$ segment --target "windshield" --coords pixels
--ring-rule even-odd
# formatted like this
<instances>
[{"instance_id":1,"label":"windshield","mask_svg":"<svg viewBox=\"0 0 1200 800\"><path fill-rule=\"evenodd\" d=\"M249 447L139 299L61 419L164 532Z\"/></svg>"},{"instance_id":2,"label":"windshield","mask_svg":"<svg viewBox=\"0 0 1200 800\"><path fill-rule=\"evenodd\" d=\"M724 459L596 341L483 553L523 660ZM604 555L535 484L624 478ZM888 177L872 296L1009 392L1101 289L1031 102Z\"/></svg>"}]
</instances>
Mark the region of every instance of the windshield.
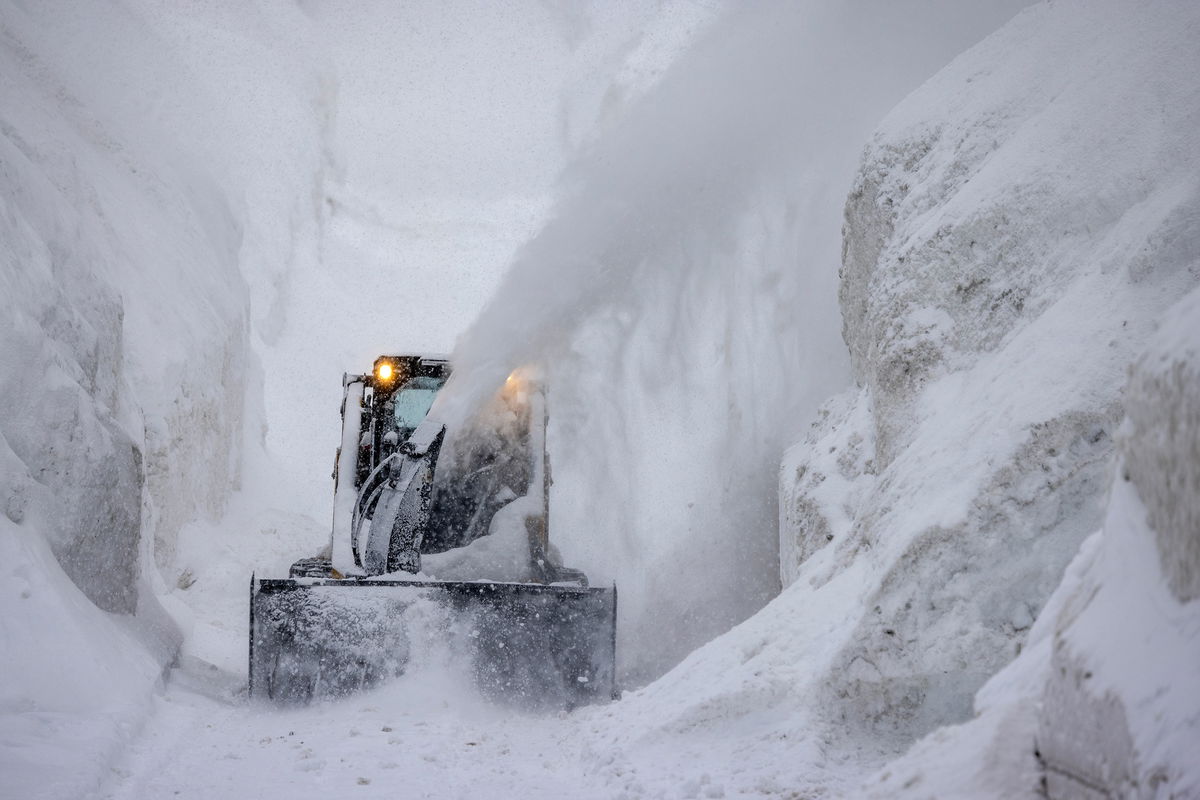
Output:
<instances>
[{"instance_id":1,"label":"windshield","mask_svg":"<svg viewBox=\"0 0 1200 800\"><path fill-rule=\"evenodd\" d=\"M397 428L414 429L422 422L428 413L438 391L444 383L444 379L426 376L418 376L409 379L393 395L395 424Z\"/></svg>"}]
</instances>

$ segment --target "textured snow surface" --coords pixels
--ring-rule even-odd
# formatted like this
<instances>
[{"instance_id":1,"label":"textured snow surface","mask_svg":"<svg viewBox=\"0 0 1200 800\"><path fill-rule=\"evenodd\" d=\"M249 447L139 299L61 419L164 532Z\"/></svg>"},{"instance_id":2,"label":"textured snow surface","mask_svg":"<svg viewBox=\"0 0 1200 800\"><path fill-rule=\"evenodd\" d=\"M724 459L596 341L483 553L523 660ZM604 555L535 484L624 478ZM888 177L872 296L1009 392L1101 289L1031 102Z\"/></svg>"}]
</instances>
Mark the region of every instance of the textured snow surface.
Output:
<instances>
[{"instance_id":1,"label":"textured snow surface","mask_svg":"<svg viewBox=\"0 0 1200 800\"><path fill-rule=\"evenodd\" d=\"M63 798L86 796L150 713L151 689L159 679L167 653L147 651L145 631L133 628L130 618L99 611L65 574L43 538L0 517L0 558L4 564L0 584L0 676L0 767L4 768L5 796Z\"/></svg>"},{"instance_id":2,"label":"textured snow surface","mask_svg":"<svg viewBox=\"0 0 1200 800\"><path fill-rule=\"evenodd\" d=\"M1033 622L1083 539L1101 525L1125 371L1169 306L1200 281L1197 222L1200 218L1199 52L1194 45L1200 17L1192 3L1100 3L1037 5L950 65L891 112L869 144L847 204L841 296L845 334L859 387L828 403L806 442L788 452L781 476L781 548L785 598L802 614L829 614L824 587L845 569L863 569L863 583L834 659L810 664L822 686L815 701L836 715L843 729L903 739L972 715L971 697L984 680L1019 652ZM1150 484L1173 486L1161 467L1146 476Z\"/></svg>"},{"instance_id":3,"label":"textured snow surface","mask_svg":"<svg viewBox=\"0 0 1200 800\"><path fill-rule=\"evenodd\" d=\"M1170 315L1153 338L1151 345L1134 363L1127 393L1128 424L1123 432L1125 465L1128 479L1132 481L1148 510L1148 523L1155 533L1162 567L1172 594L1183 604L1200 598L1200 477L1200 292L1194 291L1171 310ZM1193 257L1200 262L1200 234L1192 229Z\"/></svg>"},{"instance_id":4,"label":"textured snow surface","mask_svg":"<svg viewBox=\"0 0 1200 800\"><path fill-rule=\"evenodd\" d=\"M1078 797L1083 785L1099 786L1120 797L1192 797L1200 793L1200 769L1195 758L1200 732L1200 605L1178 596L1179 576L1191 576L1200 564L1196 549L1197 529L1182 537L1167 525L1196 513L1197 494L1187 481L1195 468L1195 449L1200 441L1200 387L1191 379L1200 360L1200 290L1194 290L1165 315L1161 327L1132 367L1125 397L1126 418L1118 438L1119 455L1102 529L1087 539L1031 631L1022 655L989 681L975 699L975 720L931 734L869 782L868 797L1033 797L1044 785L1052 797ZM1163 428L1173 432L1168 441L1159 434Z\"/></svg>"},{"instance_id":5,"label":"textured snow surface","mask_svg":"<svg viewBox=\"0 0 1200 800\"><path fill-rule=\"evenodd\" d=\"M145 717L153 685L179 645L181 631L155 597L166 592L157 568L173 562L180 527L198 517L218 518L240 476L245 398L253 360L249 329L257 301L270 302L271 282L293 257L295 232L315 223L313 187L321 162L307 66L276 49L281 40L303 41L294 9L285 2L238 12L212 7L177 12L148 3L63 9L50 4L4 3L0 10L0 394L0 501L3 512L3 628L0 763L12 796L79 797Z\"/></svg>"},{"instance_id":6,"label":"textured snow surface","mask_svg":"<svg viewBox=\"0 0 1200 800\"><path fill-rule=\"evenodd\" d=\"M1188 797L1200 794L1200 764L1194 756L1200 744L1200 608L1195 581L1200 568L1200 500L1196 480L1200 457L1200 292L1197 288L1164 315L1161 327L1131 368L1125 399L1127 419L1118 436L1119 460L1103 534L1103 549L1086 582L1072 595L1069 608L1057 617L1054 666L1075 668L1052 670L1046 691L1039 738L1063 737L1051 701L1085 722L1104 719L1109 706L1127 726L1110 736L1094 727L1081 744L1104 755L1112 772L1123 771L1117 789L1131 795Z\"/></svg>"},{"instance_id":7,"label":"textured snow surface","mask_svg":"<svg viewBox=\"0 0 1200 800\"><path fill-rule=\"evenodd\" d=\"M192 691L177 690L160 699L149 733L154 739L135 746L115 768L113 776L98 797L128 800L157 797L205 799L217 796L272 798L345 797L368 798L552 798L570 797L603 799L613 796L601 786L589 789L579 763L576 727L572 720L524 718L487 709L432 705L417 692L358 697L348 704L295 713L265 712ZM441 686L451 692L462 687Z\"/></svg>"}]
</instances>

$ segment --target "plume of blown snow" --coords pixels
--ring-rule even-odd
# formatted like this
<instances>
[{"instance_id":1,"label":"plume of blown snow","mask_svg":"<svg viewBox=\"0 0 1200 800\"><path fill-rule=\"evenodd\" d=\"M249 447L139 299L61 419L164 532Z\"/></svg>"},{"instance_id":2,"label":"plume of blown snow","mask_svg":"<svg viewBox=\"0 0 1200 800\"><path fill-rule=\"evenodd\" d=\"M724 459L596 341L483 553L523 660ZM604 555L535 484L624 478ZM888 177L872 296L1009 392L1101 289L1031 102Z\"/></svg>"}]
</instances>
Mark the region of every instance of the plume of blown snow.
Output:
<instances>
[{"instance_id":1,"label":"plume of blown snow","mask_svg":"<svg viewBox=\"0 0 1200 800\"><path fill-rule=\"evenodd\" d=\"M567 557L599 580L620 582L627 675L653 677L693 647L751 614L778 591L775 475L781 450L822 398L850 380L835 302L842 203L862 141L887 109L952 56L1006 20L1023 2L967 4L937 0L899 4L876 0L848 3L732 4L650 86L615 86L612 95L629 98L618 113L610 113L562 175L553 212L544 227L520 249L492 299L455 348L456 373L436 412L454 428L479 408L512 370L531 361L547 365L552 385L551 453L556 463L552 534Z\"/></svg>"}]
</instances>

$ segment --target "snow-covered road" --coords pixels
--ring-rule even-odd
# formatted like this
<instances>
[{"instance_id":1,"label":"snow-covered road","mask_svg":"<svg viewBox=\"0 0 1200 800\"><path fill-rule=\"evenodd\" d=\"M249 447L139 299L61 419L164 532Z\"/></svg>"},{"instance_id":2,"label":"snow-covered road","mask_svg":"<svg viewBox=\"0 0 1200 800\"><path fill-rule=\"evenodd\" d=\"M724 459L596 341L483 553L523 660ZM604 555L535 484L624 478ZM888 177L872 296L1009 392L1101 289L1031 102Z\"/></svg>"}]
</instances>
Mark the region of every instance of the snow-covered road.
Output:
<instances>
[{"instance_id":1,"label":"snow-covered road","mask_svg":"<svg viewBox=\"0 0 1200 800\"><path fill-rule=\"evenodd\" d=\"M177 668L155 705L155 713L145 729L113 769L98 797L108 800L152 798L309 798L350 797L373 798L573 798L612 797L613 787L594 786L586 768L580 738L570 717L533 717L478 705L453 704L442 698L416 696L402 684L370 694L302 709L280 710L229 698L229 688L194 672Z\"/></svg>"}]
</instances>

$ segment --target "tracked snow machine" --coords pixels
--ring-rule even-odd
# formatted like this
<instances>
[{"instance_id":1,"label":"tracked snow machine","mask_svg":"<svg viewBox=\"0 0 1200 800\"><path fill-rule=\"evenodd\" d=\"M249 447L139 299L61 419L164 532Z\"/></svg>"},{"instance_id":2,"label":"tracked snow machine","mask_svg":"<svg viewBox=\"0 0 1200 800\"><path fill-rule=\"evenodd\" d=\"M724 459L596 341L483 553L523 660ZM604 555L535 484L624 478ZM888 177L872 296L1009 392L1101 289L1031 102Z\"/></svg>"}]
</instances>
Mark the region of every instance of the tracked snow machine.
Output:
<instances>
[{"instance_id":1,"label":"tracked snow machine","mask_svg":"<svg viewBox=\"0 0 1200 800\"><path fill-rule=\"evenodd\" d=\"M291 703L344 695L375 686L404 672L418 648L428 644L429 609L450 622L437 629L469 663L475 682L486 696L536 708L569 708L612 698L615 691L615 587L591 588L582 572L564 567L548 540L549 467L545 445L545 399L537 383L513 374L495 399L486 421L456 435L452 453L442 453L447 427L426 416L451 371L444 357L398 355L378 357L371 373L343 375L342 438L334 469L334 509L331 542L322 554L293 563L288 578L251 578L249 688L251 697ZM413 619L424 620L423 636L412 636Z\"/></svg>"}]
</instances>

